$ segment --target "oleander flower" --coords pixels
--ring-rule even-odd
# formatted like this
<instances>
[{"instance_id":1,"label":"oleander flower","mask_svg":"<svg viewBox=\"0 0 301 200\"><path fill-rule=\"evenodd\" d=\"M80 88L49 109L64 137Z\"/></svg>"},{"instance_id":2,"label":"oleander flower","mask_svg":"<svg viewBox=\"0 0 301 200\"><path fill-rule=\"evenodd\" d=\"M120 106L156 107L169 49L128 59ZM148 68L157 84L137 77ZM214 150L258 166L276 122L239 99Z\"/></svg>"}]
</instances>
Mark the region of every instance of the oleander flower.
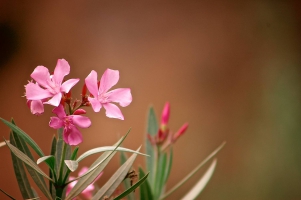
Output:
<instances>
[{"instance_id":1,"label":"oleander flower","mask_svg":"<svg viewBox=\"0 0 301 200\"><path fill-rule=\"evenodd\" d=\"M58 116L56 117L51 117L49 124L50 127L56 129L63 128L63 138L65 142L66 143L70 145L77 145L82 142L82 135L81 133L76 126L78 126L82 128L88 128L91 124L91 120L87 117L75 114L73 115L66 115L65 111L61 103L58 107L54 108L52 112L56 114ZM85 114L85 111L84 113L82 108L80 113L77 114Z\"/></svg>"},{"instance_id":2,"label":"oleander flower","mask_svg":"<svg viewBox=\"0 0 301 200\"><path fill-rule=\"evenodd\" d=\"M115 70L107 69L101 78L100 82L98 87L97 77L97 73L93 70L91 72L86 78L85 81L87 87L90 93L94 97L87 97L92 107L95 112L99 112L103 106L106 111L106 116L112 118L117 118L123 120L124 117L120 109L114 104L111 102L119 103L120 106L125 107L129 105L132 101L132 97L130 88L120 88L112 90L108 92L108 90L112 87L118 82L119 78L119 71Z\"/></svg>"},{"instance_id":3,"label":"oleander flower","mask_svg":"<svg viewBox=\"0 0 301 200\"><path fill-rule=\"evenodd\" d=\"M71 88L80 80L78 79L70 79L62 83L65 76L69 74L70 70L70 67L67 61L63 59L58 59L58 61L53 75L50 75L49 71L46 67L42 66L37 66L31 75L31 78L36 81L36 83L30 82L25 86L26 92L26 96L27 100L37 100L50 99L42 103L49 104L55 106L59 105L62 97L62 93L68 93Z\"/></svg>"},{"instance_id":4,"label":"oleander flower","mask_svg":"<svg viewBox=\"0 0 301 200\"><path fill-rule=\"evenodd\" d=\"M41 100L27 100L27 104L30 109L32 114L36 115L40 115L44 112L44 108L43 101Z\"/></svg>"},{"instance_id":5,"label":"oleander flower","mask_svg":"<svg viewBox=\"0 0 301 200\"><path fill-rule=\"evenodd\" d=\"M98 180L103 173L102 171L91 184L87 186L88 187L84 189L81 194L86 198L89 199L91 199L93 194L94 188L95 190L94 182ZM68 184L66 192L66 195L68 195L73 187L75 186L78 181L76 181L78 180L74 181L69 184ZM79 171L78 176L81 176L88 171L88 167L84 167ZM71 176L69 177L69 181L71 181L75 179L75 177Z\"/></svg>"}]
</instances>

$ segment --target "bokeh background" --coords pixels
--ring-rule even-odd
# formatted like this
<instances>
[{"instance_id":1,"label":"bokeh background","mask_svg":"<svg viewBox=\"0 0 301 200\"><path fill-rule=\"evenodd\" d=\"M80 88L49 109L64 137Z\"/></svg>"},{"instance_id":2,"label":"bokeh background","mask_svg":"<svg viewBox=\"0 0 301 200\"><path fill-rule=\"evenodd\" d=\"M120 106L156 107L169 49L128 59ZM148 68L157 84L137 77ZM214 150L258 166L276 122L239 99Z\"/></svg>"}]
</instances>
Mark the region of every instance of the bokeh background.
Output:
<instances>
[{"instance_id":1,"label":"bokeh background","mask_svg":"<svg viewBox=\"0 0 301 200\"><path fill-rule=\"evenodd\" d=\"M176 143L174 165L168 185L168 189L188 173L223 141L227 141L227 145L218 155L218 166L212 179L199 199L230 200L255 200L301 199L301 126L300 119L301 81L300 76L301 56L301 6L300 1L167 1L32 1L0 0L0 116L6 119L13 117L19 126L33 137L45 153L49 152L51 139L56 132L47 125L51 114L51 107L47 106L44 114L38 117L32 115L26 105L23 86L27 83L30 74L36 66L41 65L54 69L58 58L65 58L71 66L70 78L80 77L82 82L76 86L73 95L78 97L84 79L93 68L101 75L106 68L119 69L121 77L117 87L128 87L132 88L133 101L131 105L121 109L126 119L122 121L105 117L104 110L96 114L88 108L93 124L89 129L83 130L84 141L80 146L80 152L99 146L112 144L132 126L132 130L125 143L125 147L136 148L144 142L147 109L153 104L159 117L165 101L171 102L170 128L175 131L185 122L189 122L189 128L186 134ZM9 150L1 147L0 188L21 200L13 171ZM204 170L168 199L179 199L201 176ZM97 183L101 186L119 165L117 156ZM9 130L4 124L0 124L1 137L9 138ZM144 161L141 156L136 162L134 166L144 165ZM95 157L84 161L88 166ZM6 199L4 195L0 193L0 199Z\"/></svg>"}]
</instances>

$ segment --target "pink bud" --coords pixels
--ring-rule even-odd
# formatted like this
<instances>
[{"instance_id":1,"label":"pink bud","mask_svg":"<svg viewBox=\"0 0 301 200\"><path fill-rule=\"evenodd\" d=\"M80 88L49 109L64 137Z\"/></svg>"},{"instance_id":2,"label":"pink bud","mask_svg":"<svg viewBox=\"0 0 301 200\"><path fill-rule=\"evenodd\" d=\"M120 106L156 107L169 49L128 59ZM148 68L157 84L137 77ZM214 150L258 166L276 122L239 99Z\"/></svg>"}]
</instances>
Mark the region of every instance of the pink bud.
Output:
<instances>
[{"instance_id":1,"label":"pink bud","mask_svg":"<svg viewBox=\"0 0 301 200\"><path fill-rule=\"evenodd\" d=\"M78 109L72 114L77 115L86 114L86 111L83 109Z\"/></svg>"},{"instance_id":2,"label":"pink bud","mask_svg":"<svg viewBox=\"0 0 301 200\"><path fill-rule=\"evenodd\" d=\"M169 120L170 110L170 106L169 102L166 102L162 112L161 119L161 125L167 125L167 124Z\"/></svg>"},{"instance_id":3,"label":"pink bud","mask_svg":"<svg viewBox=\"0 0 301 200\"><path fill-rule=\"evenodd\" d=\"M188 127L188 123L186 123L183 125L182 126L174 135L172 139L173 144L179 137L185 133Z\"/></svg>"}]
</instances>

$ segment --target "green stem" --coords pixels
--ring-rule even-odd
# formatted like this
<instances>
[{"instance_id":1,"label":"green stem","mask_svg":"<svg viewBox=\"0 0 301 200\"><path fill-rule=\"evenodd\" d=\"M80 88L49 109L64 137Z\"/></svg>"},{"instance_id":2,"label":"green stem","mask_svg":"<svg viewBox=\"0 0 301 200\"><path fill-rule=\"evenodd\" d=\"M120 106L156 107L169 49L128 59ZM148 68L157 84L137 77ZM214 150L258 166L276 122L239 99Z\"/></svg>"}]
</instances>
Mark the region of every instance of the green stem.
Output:
<instances>
[{"instance_id":1,"label":"green stem","mask_svg":"<svg viewBox=\"0 0 301 200\"><path fill-rule=\"evenodd\" d=\"M157 178L158 169L160 154L160 146L156 146L155 153L155 158L154 173L153 171L154 176L152 188L153 188L153 193L155 197L158 195L157 192L157 182L158 176Z\"/></svg>"},{"instance_id":2,"label":"green stem","mask_svg":"<svg viewBox=\"0 0 301 200\"><path fill-rule=\"evenodd\" d=\"M66 152L66 148L67 146L65 142L63 142L63 150L60 162L59 177L59 181L58 181L60 185L62 183L63 175L64 161Z\"/></svg>"}]
</instances>

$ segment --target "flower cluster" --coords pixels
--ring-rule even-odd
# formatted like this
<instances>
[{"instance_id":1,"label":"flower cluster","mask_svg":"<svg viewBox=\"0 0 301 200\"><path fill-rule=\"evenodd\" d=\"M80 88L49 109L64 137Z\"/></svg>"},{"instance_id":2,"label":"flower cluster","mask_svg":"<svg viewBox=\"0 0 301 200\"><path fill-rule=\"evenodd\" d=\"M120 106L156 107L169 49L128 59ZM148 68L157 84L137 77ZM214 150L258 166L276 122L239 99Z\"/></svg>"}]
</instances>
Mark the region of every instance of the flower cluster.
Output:
<instances>
[{"instance_id":1,"label":"flower cluster","mask_svg":"<svg viewBox=\"0 0 301 200\"><path fill-rule=\"evenodd\" d=\"M124 120L122 112L114 103L118 103L120 106L125 107L129 105L132 101L131 89L127 88L120 88L109 91L111 87L117 84L119 77L119 70L106 69L99 82L98 80L96 71L92 70L90 74L86 77L82 92L82 100L80 101L76 99L72 103L71 88L79 82L79 79L71 79L64 81L64 77L70 73L70 66L65 59L59 59L53 73L52 75L47 68L43 66L37 66L31 74L32 81L25 85L27 104L31 110L32 114L39 115L44 112L44 106L46 103L55 107L52 112L57 115L55 117L51 117L49 124L50 127L56 129L63 128L63 137L65 142L70 145L77 145L83 141L81 134L77 127L86 128L90 127L92 121L87 117L81 115L87 112L81 107L91 106L95 112L99 112L103 106L106 111L106 117ZM89 94L86 93L88 88Z\"/></svg>"},{"instance_id":2,"label":"flower cluster","mask_svg":"<svg viewBox=\"0 0 301 200\"><path fill-rule=\"evenodd\" d=\"M166 149L169 146L177 141L179 137L185 133L188 127L188 123L184 123L180 129L174 134L169 130L168 125L169 118L170 114L170 106L169 102L167 102L164 107L161 116L161 122L160 127L157 134L153 137L149 134L147 136L152 145L162 147L162 150Z\"/></svg>"}]
</instances>

